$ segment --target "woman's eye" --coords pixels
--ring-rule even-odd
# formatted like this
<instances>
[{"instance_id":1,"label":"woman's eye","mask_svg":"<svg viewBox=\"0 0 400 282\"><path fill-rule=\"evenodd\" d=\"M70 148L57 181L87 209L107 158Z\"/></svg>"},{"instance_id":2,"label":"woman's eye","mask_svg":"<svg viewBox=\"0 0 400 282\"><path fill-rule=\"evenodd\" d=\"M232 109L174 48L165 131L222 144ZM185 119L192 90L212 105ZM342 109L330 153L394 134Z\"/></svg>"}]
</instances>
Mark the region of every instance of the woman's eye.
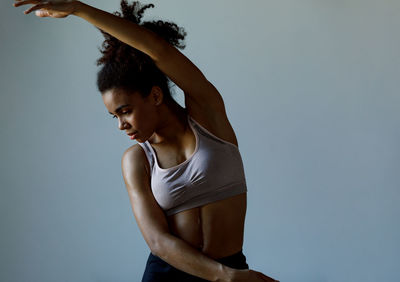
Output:
<instances>
[{"instance_id":1,"label":"woman's eye","mask_svg":"<svg viewBox=\"0 0 400 282\"><path fill-rule=\"evenodd\" d=\"M121 114L127 114L131 112L129 111L124 111L126 112L121 112ZM112 118L117 118L117 116L115 115L113 115Z\"/></svg>"}]
</instances>

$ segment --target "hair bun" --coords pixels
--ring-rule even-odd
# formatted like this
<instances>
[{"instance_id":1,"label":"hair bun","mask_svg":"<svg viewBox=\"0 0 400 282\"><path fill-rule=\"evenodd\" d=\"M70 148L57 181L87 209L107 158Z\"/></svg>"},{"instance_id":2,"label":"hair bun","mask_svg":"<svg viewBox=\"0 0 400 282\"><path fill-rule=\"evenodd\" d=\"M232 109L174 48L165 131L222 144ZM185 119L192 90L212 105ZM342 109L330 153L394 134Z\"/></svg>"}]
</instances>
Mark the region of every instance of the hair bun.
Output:
<instances>
[{"instance_id":1,"label":"hair bun","mask_svg":"<svg viewBox=\"0 0 400 282\"><path fill-rule=\"evenodd\" d=\"M121 4L122 17L120 12L114 12L114 14L121 17L132 21L138 24L140 24L144 11L148 8L154 8L154 5L152 4L143 5L138 1L133 2L131 6L128 4L127 0L121 0Z\"/></svg>"},{"instance_id":2,"label":"hair bun","mask_svg":"<svg viewBox=\"0 0 400 282\"><path fill-rule=\"evenodd\" d=\"M185 39L186 33L183 28L179 27L175 23L158 20L156 21L147 21L142 23L141 21L145 10L149 8L154 8L153 4L142 5L139 1L134 1L130 6L126 0L121 0L121 12L115 11L114 15L124 18L151 30L157 34L169 43L180 49L184 49L186 45L182 42ZM112 58L114 59L123 52L124 54L126 50L119 50L122 49L128 49L132 48L143 56L144 54L138 50L132 47L127 45L109 34L98 28L105 38L100 51L104 56L97 60L97 65L103 64Z\"/></svg>"}]
</instances>

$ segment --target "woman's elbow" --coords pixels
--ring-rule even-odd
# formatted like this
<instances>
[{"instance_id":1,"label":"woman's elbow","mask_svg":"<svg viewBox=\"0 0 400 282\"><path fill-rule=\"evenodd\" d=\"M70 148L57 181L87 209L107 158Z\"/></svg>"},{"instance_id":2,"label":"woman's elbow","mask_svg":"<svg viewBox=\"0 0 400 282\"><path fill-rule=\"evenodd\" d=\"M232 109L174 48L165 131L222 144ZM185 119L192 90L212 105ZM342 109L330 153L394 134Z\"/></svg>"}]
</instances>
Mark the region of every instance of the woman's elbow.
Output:
<instances>
[{"instance_id":1,"label":"woman's elbow","mask_svg":"<svg viewBox=\"0 0 400 282\"><path fill-rule=\"evenodd\" d=\"M153 237L148 244L150 248L150 251L155 255L159 257L162 257L165 253L167 250L166 246L168 246L168 235L170 234L161 233L163 234L158 234L154 236Z\"/></svg>"}]
</instances>

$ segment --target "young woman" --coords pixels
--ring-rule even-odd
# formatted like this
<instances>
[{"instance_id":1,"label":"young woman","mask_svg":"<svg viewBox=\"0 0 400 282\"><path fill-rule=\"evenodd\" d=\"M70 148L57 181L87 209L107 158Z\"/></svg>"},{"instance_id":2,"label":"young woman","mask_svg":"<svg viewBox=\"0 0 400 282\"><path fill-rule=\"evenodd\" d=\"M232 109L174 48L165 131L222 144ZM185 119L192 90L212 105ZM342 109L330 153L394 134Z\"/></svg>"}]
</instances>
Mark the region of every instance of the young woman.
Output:
<instances>
[{"instance_id":1,"label":"young woman","mask_svg":"<svg viewBox=\"0 0 400 282\"><path fill-rule=\"evenodd\" d=\"M138 142L125 151L122 158L122 169L124 179L136 221L151 251L141 281L277 281L259 272L249 269L242 251L247 191L242 161L234 131L227 117L223 100L220 94L193 63L175 48L185 48L180 42L186 36L185 32L174 23L160 21L140 22L144 11L153 4L143 6L138 2L129 5L126 0L121 1L122 14L118 12L111 14L78 1L60 1L46 2L35 0L22 1L16 0L14 6L33 4L25 13L35 12L38 17L64 18L71 14L80 17L98 28L105 37L101 58L97 62L102 68L98 73L97 85L109 114L118 119L118 127ZM185 109L171 97L168 78L183 90L185 97Z\"/></svg>"}]
</instances>

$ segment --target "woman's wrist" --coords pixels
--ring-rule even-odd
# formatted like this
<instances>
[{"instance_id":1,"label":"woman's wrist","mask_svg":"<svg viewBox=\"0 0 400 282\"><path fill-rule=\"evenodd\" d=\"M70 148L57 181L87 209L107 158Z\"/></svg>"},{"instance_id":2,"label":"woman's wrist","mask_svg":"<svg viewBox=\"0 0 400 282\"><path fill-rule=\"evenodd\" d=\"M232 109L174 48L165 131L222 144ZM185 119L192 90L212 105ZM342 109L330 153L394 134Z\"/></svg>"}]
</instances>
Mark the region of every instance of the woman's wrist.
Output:
<instances>
[{"instance_id":1,"label":"woman's wrist","mask_svg":"<svg viewBox=\"0 0 400 282\"><path fill-rule=\"evenodd\" d=\"M234 281L235 274L236 270L232 268L225 265L221 264L222 265L221 270L221 274L217 281L222 282L230 282Z\"/></svg>"},{"instance_id":2,"label":"woman's wrist","mask_svg":"<svg viewBox=\"0 0 400 282\"><path fill-rule=\"evenodd\" d=\"M82 12L83 8L84 8L85 4L79 1L74 1L74 5L73 12L72 14L76 16L79 16L79 13Z\"/></svg>"}]
</instances>

